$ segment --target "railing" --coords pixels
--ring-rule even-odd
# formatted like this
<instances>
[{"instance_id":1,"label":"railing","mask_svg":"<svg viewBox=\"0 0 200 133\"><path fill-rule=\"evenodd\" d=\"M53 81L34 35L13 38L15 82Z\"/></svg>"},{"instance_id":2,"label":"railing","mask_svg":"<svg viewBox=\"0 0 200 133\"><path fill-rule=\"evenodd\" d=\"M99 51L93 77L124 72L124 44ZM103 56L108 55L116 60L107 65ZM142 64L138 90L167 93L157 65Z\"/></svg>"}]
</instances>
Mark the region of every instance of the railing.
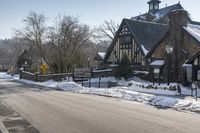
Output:
<instances>
[{"instance_id":1,"label":"railing","mask_svg":"<svg viewBox=\"0 0 200 133\"><path fill-rule=\"evenodd\" d=\"M25 79L35 81L42 82L50 80L60 81L64 80L68 80L69 82L69 78L72 78L73 76L73 74L72 73L68 73L54 74L47 74L45 75L37 74L25 71L21 71L20 74L20 79Z\"/></svg>"},{"instance_id":2,"label":"railing","mask_svg":"<svg viewBox=\"0 0 200 133\"><path fill-rule=\"evenodd\" d=\"M101 80L103 76L100 74L98 78L98 81L94 82L91 82L91 76L77 75L72 74L74 73L66 73L54 74L50 74L42 75L29 72L25 71L20 71L20 79L24 79L38 82L42 82L50 80L60 81L65 80L70 81L74 80L73 81L81 84L82 86L87 87L92 87L99 88L103 87L108 88L112 87L117 86L117 84L116 82L106 81L106 82ZM111 70L108 70L104 71L95 71L95 73L107 72L111 72Z\"/></svg>"},{"instance_id":3,"label":"railing","mask_svg":"<svg viewBox=\"0 0 200 133\"><path fill-rule=\"evenodd\" d=\"M37 78L35 74L30 72L22 71L20 71L20 79L25 79L33 81L36 81Z\"/></svg>"}]
</instances>

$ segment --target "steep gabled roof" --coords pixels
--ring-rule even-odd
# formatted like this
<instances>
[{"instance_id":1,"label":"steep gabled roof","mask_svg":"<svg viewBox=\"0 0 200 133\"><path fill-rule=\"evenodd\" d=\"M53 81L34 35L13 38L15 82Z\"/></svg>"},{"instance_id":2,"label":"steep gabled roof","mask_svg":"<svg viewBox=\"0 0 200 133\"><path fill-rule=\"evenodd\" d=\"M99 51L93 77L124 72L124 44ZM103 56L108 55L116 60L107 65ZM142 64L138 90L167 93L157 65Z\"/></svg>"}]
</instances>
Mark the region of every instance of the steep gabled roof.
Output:
<instances>
[{"instance_id":1,"label":"steep gabled roof","mask_svg":"<svg viewBox=\"0 0 200 133\"><path fill-rule=\"evenodd\" d=\"M140 46L142 48L144 45L144 48L148 51L163 37L168 30L168 26L163 24L154 23L152 22L140 21L136 21L128 19L124 19L124 21L128 26L134 38Z\"/></svg>"},{"instance_id":2,"label":"steep gabled roof","mask_svg":"<svg viewBox=\"0 0 200 133\"><path fill-rule=\"evenodd\" d=\"M185 31L186 31L192 36L200 43L200 25L190 24L186 24L188 25L183 27Z\"/></svg>"},{"instance_id":3,"label":"steep gabled roof","mask_svg":"<svg viewBox=\"0 0 200 133\"><path fill-rule=\"evenodd\" d=\"M196 25L200 25L200 22L190 20L190 23Z\"/></svg>"},{"instance_id":4,"label":"steep gabled roof","mask_svg":"<svg viewBox=\"0 0 200 133\"><path fill-rule=\"evenodd\" d=\"M165 38L169 35L169 31L168 30L162 38L160 38L160 39L151 49L146 56L146 58L147 58L151 57L154 52L156 49Z\"/></svg>"},{"instance_id":5,"label":"steep gabled roof","mask_svg":"<svg viewBox=\"0 0 200 133\"><path fill-rule=\"evenodd\" d=\"M186 24L188 25L183 27L183 28L185 32L186 32L194 38L199 44L200 47L200 27L199 22L196 22L192 24ZM193 60L197 58L200 54L200 51L197 52L192 54L194 55L188 60L187 60L186 64L188 64L192 63Z\"/></svg>"},{"instance_id":6,"label":"steep gabled roof","mask_svg":"<svg viewBox=\"0 0 200 133\"><path fill-rule=\"evenodd\" d=\"M184 63L186 64L191 64L199 55L200 57L200 51L198 51L198 52L193 55L195 56L193 56Z\"/></svg>"},{"instance_id":7,"label":"steep gabled roof","mask_svg":"<svg viewBox=\"0 0 200 133\"><path fill-rule=\"evenodd\" d=\"M154 13L150 12L134 17L133 17L130 19L137 20L150 21L159 23L162 22L163 19L172 11L178 9L183 9L183 8L179 2L178 4L176 4L163 8L160 9L155 12Z\"/></svg>"},{"instance_id":8,"label":"steep gabled roof","mask_svg":"<svg viewBox=\"0 0 200 133\"><path fill-rule=\"evenodd\" d=\"M123 20L117 33L114 39L107 52L105 57L105 61L107 60L111 53L113 48L114 48L115 42L117 41L118 35L123 25L126 24L128 27L131 33L131 34L139 46L144 55L146 55L154 45L158 43L163 36L165 35L168 30L168 26L163 24L154 23L154 22L141 21L137 21L130 19L123 19Z\"/></svg>"}]
</instances>

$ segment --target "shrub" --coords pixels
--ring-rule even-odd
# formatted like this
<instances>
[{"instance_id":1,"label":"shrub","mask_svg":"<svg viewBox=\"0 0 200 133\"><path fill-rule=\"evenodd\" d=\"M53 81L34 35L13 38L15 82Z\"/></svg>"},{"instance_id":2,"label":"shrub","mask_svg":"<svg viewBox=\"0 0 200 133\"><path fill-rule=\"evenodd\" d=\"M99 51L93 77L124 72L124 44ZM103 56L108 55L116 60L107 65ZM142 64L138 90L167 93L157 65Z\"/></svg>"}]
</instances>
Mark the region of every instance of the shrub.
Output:
<instances>
[{"instance_id":1,"label":"shrub","mask_svg":"<svg viewBox=\"0 0 200 133\"><path fill-rule=\"evenodd\" d=\"M176 86L170 86L169 89L171 91L176 91L177 90Z\"/></svg>"},{"instance_id":2,"label":"shrub","mask_svg":"<svg viewBox=\"0 0 200 133\"><path fill-rule=\"evenodd\" d=\"M132 76L133 72L133 70L131 66L131 62L129 60L128 56L125 54L123 54L121 61L119 65L119 76L124 78L126 80Z\"/></svg>"}]
</instances>

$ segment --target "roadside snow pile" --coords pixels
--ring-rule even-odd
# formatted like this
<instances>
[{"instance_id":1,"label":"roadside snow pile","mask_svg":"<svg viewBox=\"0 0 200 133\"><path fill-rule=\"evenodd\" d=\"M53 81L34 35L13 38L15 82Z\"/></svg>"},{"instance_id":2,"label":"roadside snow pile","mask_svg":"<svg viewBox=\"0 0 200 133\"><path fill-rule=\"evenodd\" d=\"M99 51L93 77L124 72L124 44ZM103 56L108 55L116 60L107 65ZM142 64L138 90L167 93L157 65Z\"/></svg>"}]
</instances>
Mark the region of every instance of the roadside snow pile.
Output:
<instances>
[{"instance_id":1,"label":"roadside snow pile","mask_svg":"<svg viewBox=\"0 0 200 133\"><path fill-rule=\"evenodd\" d=\"M6 73L0 73L0 79L9 79L13 77L11 76Z\"/></svg>"},{"instance_id":2,"label":"roadside snow pile","mask_svg":"<svg viewBox=\"0 0 200 133\"><path fill-rule=\"evenodd\" d=\"M79 92L84 94L88 94L104 96L117 98L131 101L135 101L155 106L169 107L173 108L177 110L184 110L189 111L200 112L200 102L196 102L191 100L185 100L177 98L164 96L159 96L150 94L146 94L138 92L127 90L125 89L127 88L120 88L104 89L86 88L83 89L78 91Z\"/></svg>"},{"instance_id":3,"label":"roadside snow pile","mask_svg":"<svg viewBox=\"0 0 200 133\"><path fill-rule=\"evenodd\" d=\"M76 91L84 89L85 88L80 85L73 82L62 82L57 84L57 88L65 91Z\"/></svg>"},{"instance_id":4,"label":"roadside snow pile","mask_svg":"<svg viewBox=\"0 0 200 133\"><path fill-rule=\"evenodd\" d=\"M69 82L65 81L61 82L58 82L51 80L44 82L36 82L22 79L19 81L22 82L30 84L38 85L42 86L56 89L66 91L75 91L83 89L83 88L85 88L80 85L73 82Z\"/></svg>"},{"instance_id":5,"label":"roadside snow pile","mask_svg":"<svg viewBox=\"0 0 200 133\"><path fill-rule=\"evenodd\" d=\"M14 79L18 77L18 75L14 75L14 76L9 75L5 72L0 72L0 79Z\"/></svg>"}]
</instances>

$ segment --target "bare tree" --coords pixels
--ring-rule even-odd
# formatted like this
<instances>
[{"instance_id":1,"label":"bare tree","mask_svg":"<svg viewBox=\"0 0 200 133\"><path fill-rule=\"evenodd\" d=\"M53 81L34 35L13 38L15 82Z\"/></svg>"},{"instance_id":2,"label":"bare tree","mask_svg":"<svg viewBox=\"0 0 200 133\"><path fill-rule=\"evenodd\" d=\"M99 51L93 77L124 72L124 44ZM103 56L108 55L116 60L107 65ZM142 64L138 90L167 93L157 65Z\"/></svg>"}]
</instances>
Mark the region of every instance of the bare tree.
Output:
<instances>
[{"instance_id":1,"label":"bare tree","mask_svg":"<svg viewBox=\"0 0 200 133\"><path fill-rule=\"evenodd\" d=\"M58 18L54 26L50 27L49 34L49 39L51 43L49 44L54 45L51 47L56 49L56 52L53 54L57 54L57 56L54 56L54 62L52 63L52 67L58 72L69 72L73 69L71 68L84 63L79 63L84 61L83 60L83 52L82 50L89 40L90 36L90 30L88 26L79 23L78 18L71 16L65 16L61 17L58 17Z\"/></svg>"},{"instance_id":2,"label":"bare tree","mask_svg":"<svg viewBox=\"0 0 200 133\"><path fill-rule=\"evenodd\" d=\"M25 50L30 48L30 47L29 43L25 40L20 38L15 37L11 39L10 40L11 50L12 50L14 54L14 58L16 58L20 56L21 52L23 52Z\"/></svg>"},{"instance_id":3,"label":"bare tree","mask_svg":"<svg viewBox=\"0 0 200 133\"><path fill-rule=\"evenodd\" d=\"M38 14L34 12L30 12L26 19L24 20L25 26L22 30L16 30L16 32L17 36L23 38L29 42L31 47L30 49L37 49L39 52L41 60L42 59L47 63L52 73L59 73L68 72L72 71L72 68L78 66L82 66L86 63L84 56L83 48L86 47L87 44L91 35L89 27L87 25L81 24L79 23L78 18L71 16L59 16L56 20L54 24L50 27L47 28L46 23L46 17L42 14Z\"/></svg>"},{"instance_id":4,"label":"bare tree","mask_svg":"<svg viewBox=\"0 0 200 133\"><path fill-rule=\"evenodd\" d=\"M26 19L23 20L24 24L24 28L20 30L16 30L16 36L20 38L22 38L26 40L30 43L32 49L38 49L41 59L41 63L43 58L48 65L48 61L45 55L45 46L46 28L46 17L42 14L38 14L35 12L31 11L26 18Z\"/></svg>"},{"instance_id":5,"label":"bare tree","mask_svg":"<svg viewBox=\"0 0 200 133\"><path fill-rule=\"evenodd\" d=\"M24 41L14 38L12 39L10 39L0 40L1 45L0 48L0 65L3 66L4 66L4 68L8 69L15 66L16 64L17 57L19 56L22 51L22 50L26 49L26 45Z\"/></svg>"},{"instance_id":6,"label":"bare tree","mask_svg":"<svg viewBox=\"0 0 200 133\"><path fill-rule=\"evenodd\" d=\"M113 40L116 33L119 27L119 24L116 23L112 20L108 20L110 21L104 21L104 23L100 24L99 27L95 28L96 33L96 37L99 38L101 38L106 39L111 41Z\"/></svg>"}]
</instances>

